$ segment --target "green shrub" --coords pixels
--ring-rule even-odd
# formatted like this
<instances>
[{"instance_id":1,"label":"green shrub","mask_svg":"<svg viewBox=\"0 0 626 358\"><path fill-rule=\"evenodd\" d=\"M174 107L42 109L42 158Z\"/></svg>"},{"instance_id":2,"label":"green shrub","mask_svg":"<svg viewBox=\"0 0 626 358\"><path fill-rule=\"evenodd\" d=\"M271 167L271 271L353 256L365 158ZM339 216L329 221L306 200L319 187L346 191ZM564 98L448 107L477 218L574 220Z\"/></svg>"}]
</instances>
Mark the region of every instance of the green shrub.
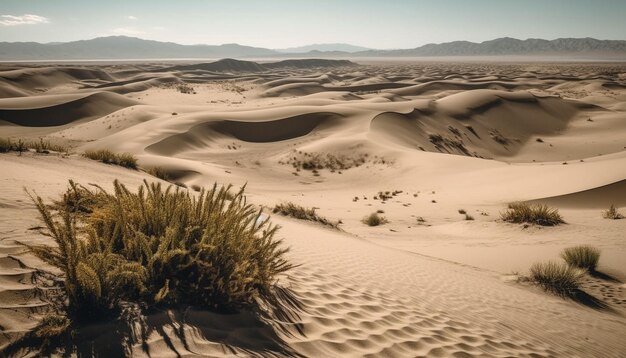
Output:
<instances>
[{"instance_id":1,"label":"green shrub","mask_svg":"<svg viewBox=\"0 0 626 358\"><path fill-rule=\"evenodd\" d=\"M546 290L561 295L570 295L579 289L580 285L585 273L585 271L578 268L572 267L560 262L548 261L549 262L536 263L531 266L530 271L530 280L539 285Z\"/></svg>"},{"instance_id":2,"label":"green shrub","mask_svg":"<svg viewBox=\"0 0 626 358\"><path fill-rule=\"evenodd\" d=\"M503 221L515 223L528 223L546 226L552 226L560 224L564 222L557 209L550 208L546 205L521 203L511 203L506 211L500 214Z\"/></svg>"},{"instance_id":3,"label":"green shrub","mask_svg":"<svg viewBox=\"0 0 626 358\"><path fill-rule=\"evenodd\" d=\"M197 196L169 185L165 190L158 184L144 182L136 194L132 192L115 180L113 194L99 188L91 190L70 182L70 187L60 202L48 207L39 197L33 198L47 229L44 233L53 238L56 246L29 246L36 256L63 272L67 306L63 308L75 319L91 320L117 312L121 302L137 302L144 306L169 305L192 305L221 312L229 312L255 305L258 299L271 297L277 276L292 267L284 258L285 251L274 237L277 227L266 222L256 223L261 214L247 203L242 190L233 195L233 200L227 200L229 188L213 186L209 192L203 189Z\"/></svg>"},{"instance_id":4,"label":"green shrub","mask_svg":"<svg viewBox=\"0 0 626 358\"><path fill-rule=\"evenodd\" d=\"M137 169L137 160L132 154L128 153L115 153L109 150L105 149L101 150L89 150L84 152L83 156L90 159L99 161L108 164L118 165L124 167L132 169Z\"/></svg>"},{"instance_id":5,"label":"green shrub","mask_svg":"<svg viewBox=\"0 0 626 358\"><path fill-rule=\"evenodd\" d=\"M330 226L334 228L338 228L339 223L331 221L329 219L320 216L316 213L314 208L308 209L290 202L286 203L282 203L277 205L273 208L273 213L278 213L282 215L292 217L297 219L317 222L327 226Z\"/></svg>"},{"instance_id":6,"label":"green shrub","mask_svg":"<svg viewBox=\"0 0 626 358\"><path fill-rule=\"evenodd\" d=\"M586 245L582 245L580 246L570 247L565 249L561 252L561 256L569 266L585 269L592 272L596 269L600 256L600 250L594 247Z\"/></svg>"},{"instance_id":7,"label":"green shrub","mask_svg":"<svg viewBox=\"0 0 626 358\"><path fill-rule=\"evenodd\" d=\"M614 205L611 205L609 209L603 212L603 217L607 219L611 219L615 220L622 219L625 217L620 213L618 212Z\"/></svg>"},{"instance_id":8,"label":"green shrub","mask_svg":"<svg viewBox=\"0 0 626 358\"><path fill-rule=\"evenodd\" d=\"M362 222L369 226L377 226L382 225L386 223L388 223L388 221L385 217L380 215L376 212L375 212L362 219Z\"/></svg>"}]
</instances>

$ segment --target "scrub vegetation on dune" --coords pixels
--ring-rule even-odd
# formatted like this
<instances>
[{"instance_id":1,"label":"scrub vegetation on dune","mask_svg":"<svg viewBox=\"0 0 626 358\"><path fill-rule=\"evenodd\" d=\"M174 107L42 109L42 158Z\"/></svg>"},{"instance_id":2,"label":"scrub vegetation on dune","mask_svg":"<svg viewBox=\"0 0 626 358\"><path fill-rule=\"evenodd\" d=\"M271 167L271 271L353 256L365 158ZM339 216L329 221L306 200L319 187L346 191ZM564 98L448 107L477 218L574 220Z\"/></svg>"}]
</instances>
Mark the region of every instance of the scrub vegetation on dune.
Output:
<instances>
[{"instance_id":1,"label":"scrub vegetation on dune","mask_svg":"<svg viewBox=\"0 0 626 358\"><path fill-rule=\"evenodd\" d=\"M580 286L585 273L582 269L570 266L564 263L551 261L532 264L530 271L530 280L543 288L547 291L560 295L567 296L578 290Z\"/></svg>"},{"instance_id":2,"label":"scrub vegetation on dune","mask_svg":"<svg viewBox=\"0 0 626 358\"><path fill-rule=\"evenodd\" d=\"M36 256L62 272L64 298L58 309L73 321L93 321L116 316L125 303L134 303L142 307L152 307L189 305L218 312L231 312L256 306L259 300L272 297L277 276L292 267L284 257L286 249L281 248L281 241L274 238L277 227L259 220L261 213L246 203L243 188L235 194L230 193L230 187L214 187L194 195L173 186L164 188L159 184L145 182L136 192L132 192L119 182L114 181L114 191L110 193L99 187L89 189L70 181L70 185L62 199L51 204L46 203L38 196L31 196L45 225L42 233L54 240L54 245L27 245ZM56 326L69 326L64 319L55 319Z\"/></svg>"},{"instance_id":3,"label":"scrub vegetation on dune","mask_svg":"<svg viewBox=\"0 0 626 358\"><path fill-rule=\"evenodd\" d=\"M570 266L579 268L587 270L591 272L595 271L600 257L600 250L594 247L587 245L582 245L580 246L570 247L565 249L561 252L561 256L565 261Z\"/></svg>"},{"instance_id":4,"label":"scrub vegetation on dune","mask_svg":"<svg viewBox=\"0 0 626 358\"><path fill-rule=\"evenodd\" d=\"M137 160L132 154L128 153L115 153L109 150L105 149L99 150L89 150L84 152L83 156L90 159L95 160L102 162L106 164L111 164L120 166L125 167L131 169L137 169Z\"/></svg>"},{"instance_id":5,"label":"scrub vegetation on dune","mask_svg":"<svg viewBox=\"0 0 626 358\"><path fill-rule=\"evenodd\" d=\"M554 226L565 222L564 221L558 211L558 209L551 208L546 205L538 204L518 203L510 203L507 210L501 213L501 219L504 221L514 223L524 223L535 224L545 226Z\"/></svg>"},{"instance_id":6,"label":"scrub vegetation on dune","mask_svg":"<svg viewBox=\"0 0 626 358\"><path fill-rule=\"evenodd\" d=\"M0 153L15 152L23 152L33 150L38 153L60 152L65 153L70 149L66 146L56 144L52 144L50 141L44 140L41 138L38 140L29 140L5 138L0 138Z\"/></svg>"},{"instance_id":7,"label":"scrub vegetation on dune","mask_svg":"<svg viewBox=\"0 0 626 358\"><path fill-rule=\"evenodd\" d=\"M611 205L610 208L604 211L603 212L603 217L607 219L611 219L615 220L622 219L625 217L619 212L618 212L614 205Z\"/></svg>"},{"instance_id":8,"label":"scrub vegetation on dune","mask_svg":"<svg viewBox=\"0 0 626 358\"><path fill-rule=\"evenodd\" d=\"M334 222L326 218L321 216L316 213L315 208L305 208L291 202L277 204L273 209L273 213L277 213L285 216L292 217L297 219L311 221L321 223L321 224L335 228L338 228L340 222Z\"/></svg>"},{"instance_id":9,"label":"scrub vegetation on dune","mask_svg":"<svg viewBox=\"0 0 626 358\"><path fill-rule=\"evenodd\" d=\"M375 212L371 214L362 219L363 223L369 226L379 226L385 224L389 222L385 217L381 215L377 212Z\"/></svg>"}]
</instances>

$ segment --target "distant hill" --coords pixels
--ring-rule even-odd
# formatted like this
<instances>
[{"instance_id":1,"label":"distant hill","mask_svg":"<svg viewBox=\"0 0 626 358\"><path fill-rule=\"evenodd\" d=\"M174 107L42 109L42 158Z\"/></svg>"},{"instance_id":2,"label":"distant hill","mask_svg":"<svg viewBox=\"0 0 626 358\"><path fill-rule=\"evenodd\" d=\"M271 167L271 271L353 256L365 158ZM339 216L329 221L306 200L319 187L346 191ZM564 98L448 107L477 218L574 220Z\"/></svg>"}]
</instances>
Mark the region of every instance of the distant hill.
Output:
<instances>
[{"instance_id":1,"label":"distant hill","mask_svg":"<svg viewBox=\"0 0 626 358\"><path fill-rule=\"evenodd\" d=\"M350 61L346 60L316 59L294 59L275 62L261 63L226 58L215 62L184 65L178 65L154 70L154 72L177 71L191 71L198 70L216 72L261 72L276 69L298 68L299 69L308 68L331 67L356 66L356 64Z\"/></svg>"},{"instance_id":2,"label":"distant hill","mask_svg":"<svg viewBox=\"0 0 626 358\"><path fill-rule=\"evenodd\" d=\"M457 41L438 44L429 44L412 49L390 50L375 50L359 52L359 56L482 56L505 55L575 55L592 54L621 55L626 58L626 40L599 40L591 38L561 38L554 40L532 39L522 40L505 37L479 43L464 41Z\"/></svg>"},{"instance_id":3,"label":"distant hill","mask_svg":"<svg viewBox=\"0 0 626 358\"><path fill-rule=\"evenodd\" d=\"M145 59L168 58L214 58L237 57L260 57L277 55L279 53L269 49L238 45L239 44L209 45L183 45L170 42L162 42L123 36L112 36L92 39L62 43L53 43L45 44L29 42L0 43L0 60L70 60L93 59Z\"/></svg>"},{"instance_id":4,"label":"distant hill","mask_svg":"<svg viewBox=\"0 0 626 358\"><path fill-rule=\"evenodd\" d=\"M333 43L331 44L315 44L304 46L281 49L276 49L276 51L283 53L290 53L294 54L299 53L306 53L314 51L321 52L341 52L352 53L364 51L373 50L369 48L342 43Z\"/></svg>"},{"instance_id":5,"label":"distant hill","mask_svg":"<svg viewBox=\"0 0 626 358\"><path fill-rule=\"evenodd\" d=\"M626 40L599 40L591 38L564 38L553 40L534 39L520 40L512 38L500 38L479 43L459 41L437 44L429 44L411 49L387 50L372 50L346 44L331 44L313 45L281 50L290 52L280 52L276 50L232 44L214 45L183 45L170 42L162 42L123 36L112 36L85 40L61 43L11 42L0 42L0 59L5 61L118 59L230 58L289 57L301 58L305 57L326 58L367 57L475 56L500 56L504 55L527 56L568 56L596 58L610 57L626 59Z\"/></svg>"}]
</instances>

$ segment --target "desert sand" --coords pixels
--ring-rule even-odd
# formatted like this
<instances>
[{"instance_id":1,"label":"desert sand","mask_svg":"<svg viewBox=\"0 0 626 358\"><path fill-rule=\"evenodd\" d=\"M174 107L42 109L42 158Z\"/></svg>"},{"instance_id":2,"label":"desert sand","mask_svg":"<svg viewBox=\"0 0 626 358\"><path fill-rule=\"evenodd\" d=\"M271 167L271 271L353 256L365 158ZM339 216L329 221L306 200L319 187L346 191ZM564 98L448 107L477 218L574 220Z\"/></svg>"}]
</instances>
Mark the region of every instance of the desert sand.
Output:
<instances>
[{"instance_id":1,"label":"desert sand","mask_svg":"<svg viewBox=\"0 0 626 358\"><path fill-rule=\"evenodd\" d=\"M363 62L302 60L268 63L225 60L205 64L123 63L47 65L3 64L0 68L0 137L48 140L71 147L69 153L0 153L0 347L4 348L34 327L48 308L32 275L37 270L50 270L19 244L48 241L33 229L42 225L24 187L50 200L64 192L69 179L110 188L115 178L135 189L143 180L160 181L144 172L95 162L79 155L90 148L135 154L141 168L163 167L173 182L187 187L220 184L246 185L248 201L271 212L272 206L285 202L316 208L318 214L341 223L338 229L272 214L271 221L281 226L278 235L290 249L289 260L298 266L279 280L281 308L260 316L247 312L228 316L195 310L157 312L145 318L149 329L142 340L136 332L125 338L107 323L94 326L76 346L77 353L95 352L108 357L131 353L135 356L231 356L548 357L624 357L626 349L626 220L606 220L601 213L611 205L626 213L626 65L622 63L495 63ZM602 249L598 276L587 276L583 288L589 297L579 300L558 297L517 279L535 262L557 258L562 248L586 243ZM567 224L551 227L504 223L499 216L508 203L517 201L545 203L559 210ZM361 218L380 209L390 223L375 227L364 225ZM297 164L313 157L322 165L314 172ZM37 356L25 347L18 354ZM466 220L459 210L469 213L475 220ZM384 201L379 192L391 194Z\"/></svg>"}]
</instances>

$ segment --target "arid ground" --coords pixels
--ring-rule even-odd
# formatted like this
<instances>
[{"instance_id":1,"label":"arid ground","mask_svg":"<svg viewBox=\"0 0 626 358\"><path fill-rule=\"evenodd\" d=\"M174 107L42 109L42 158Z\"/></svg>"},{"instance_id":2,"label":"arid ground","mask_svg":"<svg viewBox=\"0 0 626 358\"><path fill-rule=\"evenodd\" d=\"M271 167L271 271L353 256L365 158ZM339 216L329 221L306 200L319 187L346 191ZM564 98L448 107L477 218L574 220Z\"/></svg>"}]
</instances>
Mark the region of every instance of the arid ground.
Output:
<instances>
[{"instance_id":1,"label":"arid ground","mask_svg":"<svg viewBox=\"0 0 626 358\"><path fill-rule=\"evenodd\" d=\"M33 328L48 309L35 273L49 269L20 244L50 240L36 231L42 224L24 187L51 201L63 193L69 180L111 188L114 178L135 189L144 180L161 181L147 172L158 166L182 191L219 184L245 185L249 203L266 208L296 267L279 279L281 309L263 317L247 312L227 316L196 310L155 312L147 317L144 339L131 339L104 323L84 332L75 352L97 352L107 357L130 352L137 356L227 356L242 355L335 357L339 356L516 357L624 357L626 345L626 220L603 219L602 212L612 205L626 215L626 65L622 63L493 63L363 62L304 60L268 63L225 60L206 64L122 63L47 65L0 65L0 137L36 141L40 138L68 149L58 152L0 153L0 347L6 347ZM585 276L581 296L561 298L521 279L535 261L558 260L561 249L584 243L602 250L597 274ZM504 222L500 216L510 202L543 203L558 209L566 223L549 227ZM140 171L104 164L80 156L85 150L104 149L137 156ZM271 214L275 205L289 202L316 210L316 214L338 223L338 227ZM377 210L389 223L368 227L362 219ZM19 354L37 355L24 346Z\"/></svg>"}]
</instances>

